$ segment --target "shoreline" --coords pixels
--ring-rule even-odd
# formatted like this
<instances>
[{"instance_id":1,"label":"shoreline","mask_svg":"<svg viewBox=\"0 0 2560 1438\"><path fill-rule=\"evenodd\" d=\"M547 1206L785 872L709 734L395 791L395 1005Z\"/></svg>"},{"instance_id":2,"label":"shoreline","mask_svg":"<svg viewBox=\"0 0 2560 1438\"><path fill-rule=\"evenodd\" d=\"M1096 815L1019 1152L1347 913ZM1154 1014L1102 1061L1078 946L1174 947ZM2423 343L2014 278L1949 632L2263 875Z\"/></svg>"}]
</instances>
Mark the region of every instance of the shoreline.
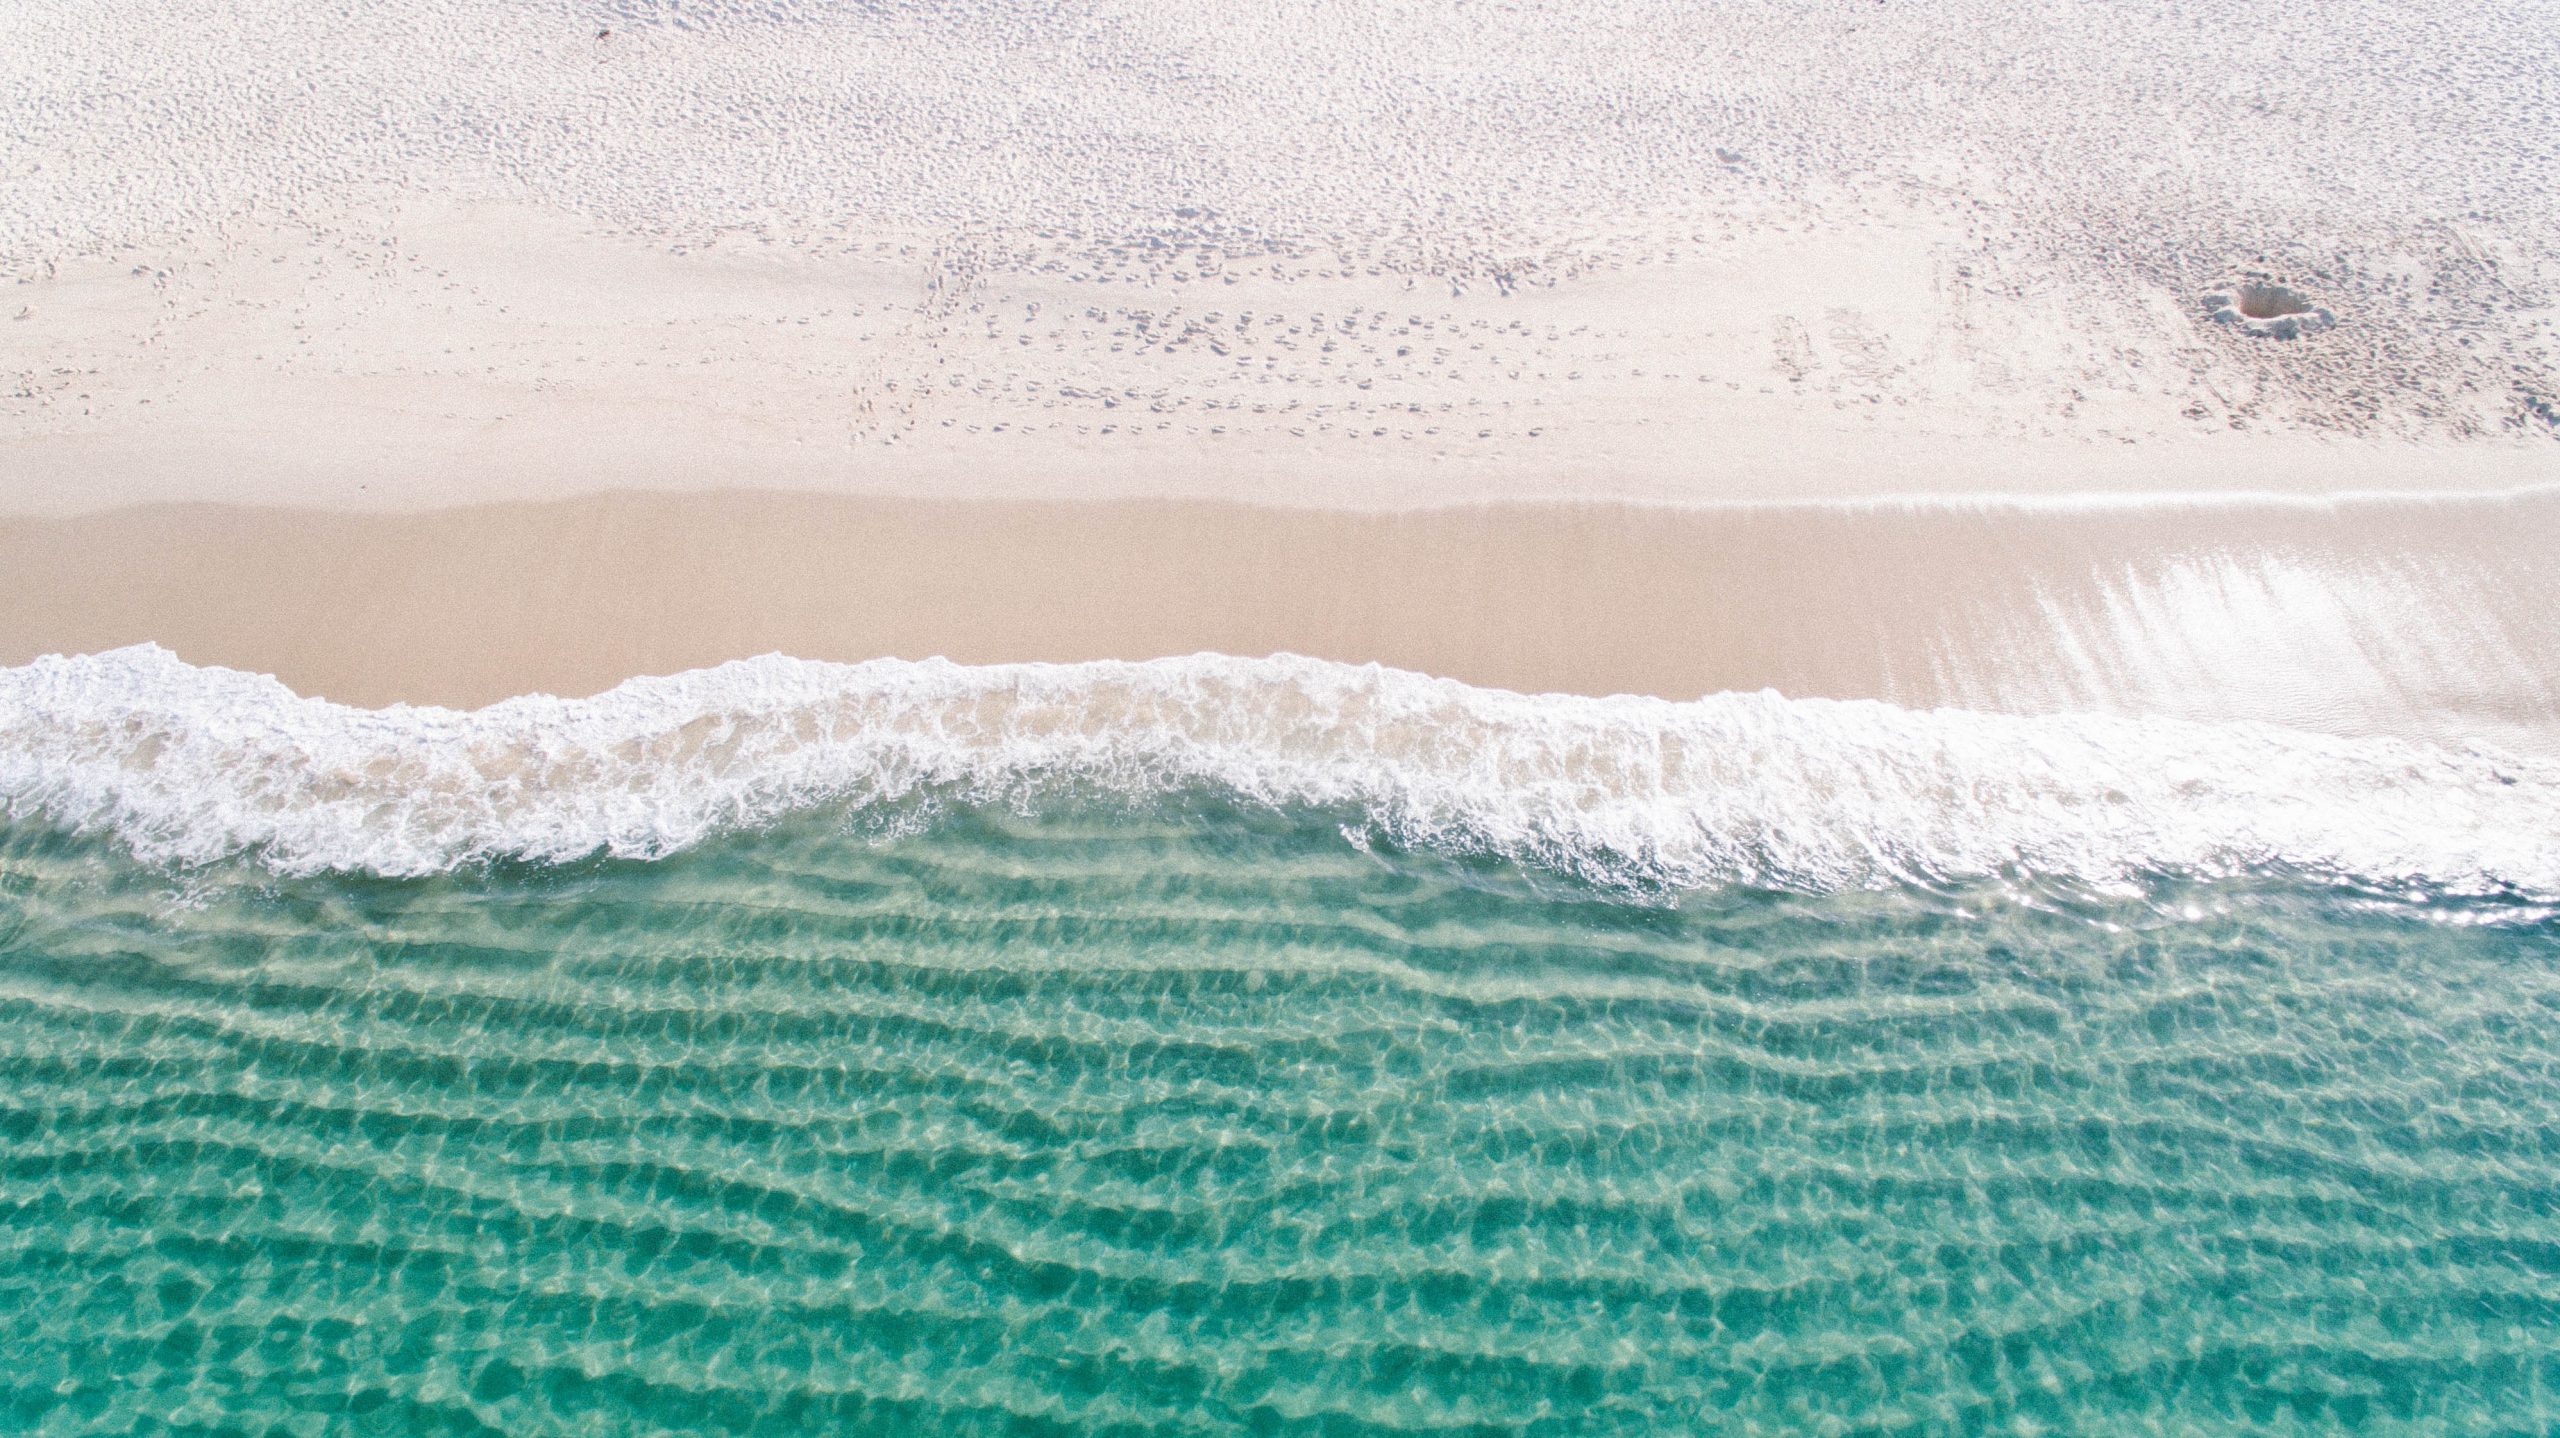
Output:
<instances>
[{"instance_id":1,"label":"shoreline","mask_svg":"<svg viewBox=\"0 0 2560 1438\"><path fill-rule=\"evenodd\" d=\"M1731 689L2022 714L2087 711L2273 724L2560 753L2560 584L2534 536L2560 532L2560 491L2481 498L2028 506L1915 504L1668 509L1595 503L1368 513L1159 500L1058 502L868 499L735 490L619 494L393 514L191 505L0 521L0 664L156 641L191 663L275 674L294 690L368 708L402 702L474 707L523 692L590 695L636 675L678 672L775 651L810 660L944 657L965 664L1284 652L1412 670L1503 690L1691 698Z\"/></svg>"}]
</instances>

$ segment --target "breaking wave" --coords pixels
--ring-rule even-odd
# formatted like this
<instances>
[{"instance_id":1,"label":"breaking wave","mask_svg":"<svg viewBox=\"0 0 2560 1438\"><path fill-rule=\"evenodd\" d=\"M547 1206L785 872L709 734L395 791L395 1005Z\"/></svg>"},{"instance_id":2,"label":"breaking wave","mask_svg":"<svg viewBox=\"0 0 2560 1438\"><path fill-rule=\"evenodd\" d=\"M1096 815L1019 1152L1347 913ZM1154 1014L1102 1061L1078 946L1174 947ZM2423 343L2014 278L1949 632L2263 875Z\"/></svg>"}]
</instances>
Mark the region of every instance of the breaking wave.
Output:
<instances>
[{"instance_id":1,"label":"breaking wave","mask_svg":"<svg viewBox=\"0 0 2560 1438\"><path fill-rule=\"evenodd\" d=\"M2310 734L2254 724L1909 711L1886 704L1727 693L1692 702L1504 693L1399 671L1283 656L972 667L942 661L830 664L767 656L670 677L634 679L591 699L524 696L471 712L415 707L363 710L296 695L273 678L193 665L150 645L0 670L0 799L11 816L114 837L147 862L188 866L248 855L285 873L340 869L403 877L493 861L657 856L818 804L872 812L947 799L1031 804L1068 789L1143 798L1207 786L1253 803L1342 807L1352 837L1511 857L1615 887L1681 889L1722 884L1822 890L2022 872L2103 883L2159 871L2216 875L2272 866L2359 882L2540 895L2560 894L2560 764L2492 752Z\"/></svg>"}]
</instances>

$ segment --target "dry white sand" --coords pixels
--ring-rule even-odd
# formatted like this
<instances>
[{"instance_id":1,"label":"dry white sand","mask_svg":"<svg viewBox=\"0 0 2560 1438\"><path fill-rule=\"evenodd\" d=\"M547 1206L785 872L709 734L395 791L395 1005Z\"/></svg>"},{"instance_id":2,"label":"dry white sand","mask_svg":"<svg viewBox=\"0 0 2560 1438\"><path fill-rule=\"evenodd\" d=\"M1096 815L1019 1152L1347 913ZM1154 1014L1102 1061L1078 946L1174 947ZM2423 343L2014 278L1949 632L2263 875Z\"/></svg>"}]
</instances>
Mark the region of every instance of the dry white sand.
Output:
<instances>
[{"instance_id":1,"label":"dry white sand","mask_svg":"<svg viewBox=\"0 0 2560 1438\"><path fill-rule=\"evenodd\" d=\"M0 319L0 505L24 511L196 497L401 506L642 486L764 485L876 494L1163 494L1377 506L1528 496L1705 500L1934 491L2497 488L2560 477L2558 31L2519 3L2145 6L1867 3L900 5L463 0L347 10L262 0L183 14L121 0L27 0L0 51L0 267L16 280ZM2253 276L2284 281L2338 322L2291 342L2212 320L2208 299Z\"/></svg>"},{"instance_id":2,"label":"dry white sand","mask_svg":"<svg viewBox=\"0 0 2560 1438\"><path fill-rule=\"evenodd\" d=\"M2267 414L2305 401L2243 370L2272 346L2307 367L2345 339L2229 340L2197 317L2166 315L2198 370L2108 335L2098 346L1948 284L1922 232L1736 230L1687 262L1605 267L1556 284L1455 294L1432 277L1312 271L1281 261L1135 283L1022 270L973 278L964 298L925 241L815 255L740 241L677 254L528 208L408 200L373 213L388 235L264 230L236 234L220 258L160 275L102 262L59 269L35 315L4 332L42 347L26 399L0 417L10 508L56 510L197 497L394 508L613 489L754 485L913 496L1183 496L1373 508L1541 496L1691 503L1886 494L2488 489L2560 480L2560 443L2537 439L2347 436ZM2184 416L2206 389L2252 397L2236 411Z\"/></svg>"}]
</instances>

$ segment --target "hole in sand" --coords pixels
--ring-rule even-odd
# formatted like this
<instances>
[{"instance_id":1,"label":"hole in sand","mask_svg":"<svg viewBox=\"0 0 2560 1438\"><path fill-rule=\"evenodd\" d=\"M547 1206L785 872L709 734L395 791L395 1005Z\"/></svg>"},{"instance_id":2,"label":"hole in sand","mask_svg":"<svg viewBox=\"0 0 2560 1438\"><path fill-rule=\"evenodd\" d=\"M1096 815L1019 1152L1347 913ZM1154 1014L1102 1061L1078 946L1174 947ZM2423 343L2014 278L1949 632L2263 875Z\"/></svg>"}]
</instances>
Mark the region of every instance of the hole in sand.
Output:
<instances>
[{"instance_id":1,"label":"hole in sand","mask_svg":"<svg viewBox=\"0 0 2560 1438\"><path fill-rule=\"evenodd\" d=\"M2307 294L2284 284L2262 279L2237 282L2203 297L2205 311L2213 321L2232 326L2249 335L2288 340L2322 332L2335 324L2335 316Z\"/></svg>"},{"instance_id":2,"label":"hole in sand","mask_svg":"<svg viewBox=\"0 0 2560 1438\"><path fill-rule=\"evenodd\" d=\"M2236 288L2234 304L2242 317L2253 320L2266 320L2313 313L2316 308L2308 297L2288 287L2268 284L2244 284Z\"/></svg>"}]
</instances>

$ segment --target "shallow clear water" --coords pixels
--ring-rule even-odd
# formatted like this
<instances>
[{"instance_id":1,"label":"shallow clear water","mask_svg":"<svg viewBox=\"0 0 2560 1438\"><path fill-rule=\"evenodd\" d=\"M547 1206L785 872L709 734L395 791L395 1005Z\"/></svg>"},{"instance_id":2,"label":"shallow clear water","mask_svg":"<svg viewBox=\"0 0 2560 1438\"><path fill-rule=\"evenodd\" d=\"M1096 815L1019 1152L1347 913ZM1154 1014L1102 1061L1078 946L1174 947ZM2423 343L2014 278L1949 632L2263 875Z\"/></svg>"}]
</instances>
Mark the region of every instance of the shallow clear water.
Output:
<instances>
[{"instance_id":1,"label":"shallow clear water","mask_svg":"<svg viewBox=\"0 0 2560 1438\"><path fill-rule=\"evenodd\" d=\"M823 806L656 861L483 867L412 880L138 865L116 844L25 821L0 829L0 1421L9 1432L1746 1433L2536 1433L2560 1424L2560 920L2518 902L2380 893L2273 873L2113 889L1996 879L1805 896L1725 888L1636 903L1513 864L1346 843L1340 811L1249 806L1191 792L1149 802L951 809L898 835Z\"/></svg>"}]
</instances>

